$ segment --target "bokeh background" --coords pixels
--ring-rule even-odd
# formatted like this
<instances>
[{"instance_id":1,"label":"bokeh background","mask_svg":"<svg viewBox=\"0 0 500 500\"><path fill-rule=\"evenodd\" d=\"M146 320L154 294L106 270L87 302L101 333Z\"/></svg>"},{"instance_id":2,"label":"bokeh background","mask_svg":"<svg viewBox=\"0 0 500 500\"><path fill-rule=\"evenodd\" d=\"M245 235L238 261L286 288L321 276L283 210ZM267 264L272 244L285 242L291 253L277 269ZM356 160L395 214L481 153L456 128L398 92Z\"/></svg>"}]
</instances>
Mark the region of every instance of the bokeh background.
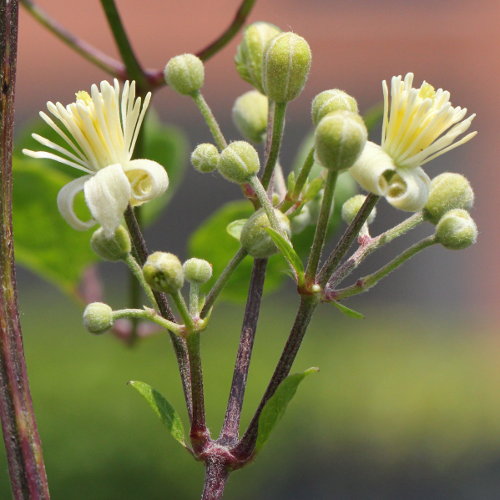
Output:
<instances>
[{"instance_id":1,"label":"bokeh background","mask_svg":"<svg viewBox=\"0 0 500 500\"><path fill-rule=\"evenodd\" d=\"M500 382L498 326L498 217L499 212L497 127L499 70L498 57L500 6L496 0L377 0L258 1L249 21L266 20L306 37L313 51L312 73L303 95L289 106L283 163L290 162L302 137L310 131L310 100L323 89L339 87L356 96L362 110L381 100L381 80L411 71L436 86L452 91L452 102L478 114L473 126L480 133L473 141L433 161L426 169L432 176L448 170L461 172L470 179L478 196L473 214L480 228L479 244L461 253L432 248L406 265L403 270L351 304L366 314L364 322L345 318L325 307L314 321L295 368L319 365L321 374L306 381L282 423L256 463L230 478L227 499L403 499L495 499L500 495ZM174 444L142 402L124 384L129 379L143 380L160 389L180 410L182 401L172 353L166 338L154 337L131 351L112 338L86 336L80 321L81 307L31 274L20 269L20 292L29 368L53 496L72 499L197 498L203 469ZM239 3L234 0L168 2L124 0L117 2L131 38L144 66L161 68L172 55L199 50L220 33L231 20ZM76 90L85 89L106 75L78 57L22 11L20 31L16 121L20 128L51 100L72 101ZM147 234L154 246L186 256L186 236L224 201L238 198L238 188L189 170L164 219ZM238 338L242 306L224 305L214 316L214 326L204 342L209 420L214 431L220 424L231 375L231 365ZM296 299L291 293L273 294L264 307L245 409L246 422L260 396L288 330ZM207 63L205 94L229 139L238 138L229 116L234 99L249 88L237 75L232 62L238 38ZM98 2L42 1L41 6L73 32L112 55L117 53ZM157 93L154 103L162 120L185 130L192 146L210 139L193 104L166 88ZM383 202L375 229L380 230L401 218ZM2 457L1 498L9 497L5 463ZM386 260L377 256L366 269ZM108 289L118 301L117 286ZM386 251L398 252L398 243Z\"/></svg>"}]
</instances>

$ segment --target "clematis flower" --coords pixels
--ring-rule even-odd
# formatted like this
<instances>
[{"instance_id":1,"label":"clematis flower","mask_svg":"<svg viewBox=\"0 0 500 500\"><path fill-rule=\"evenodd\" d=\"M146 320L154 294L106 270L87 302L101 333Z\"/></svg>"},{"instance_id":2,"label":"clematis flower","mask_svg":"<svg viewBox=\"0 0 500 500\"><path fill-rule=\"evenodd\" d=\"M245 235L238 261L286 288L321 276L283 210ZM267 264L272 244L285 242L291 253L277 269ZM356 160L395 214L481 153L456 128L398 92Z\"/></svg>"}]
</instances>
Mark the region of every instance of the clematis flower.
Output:
<instances>
[{"instance_id":1,"label":"clematis flower","mask_svg":"<svg viewBox=\"0 0 500 500\"><path fill-rule=\"evenodd\" d=\"M40 117L64 140L64 147L36 134L32 137L50 151L33 151L24 149L23 153L31 157L50 159L82 171L87 174L70 182L59 191L57 202L61 214L72 227L78 230L85 230L99 222L106 234L112 235L118 226L128 204L138 206L161 195L168 188L168 176L161 164L145 159L131 159L143 119L151 97L149 92L142 103L140 97L135 98L135 82L125 82L121 96L119 83L115 78L113 87L106 81L101 82L99 87L92 85L90 95L84 91L77 92L75 103L64 106L60 103L47 102L47 109L56 119L51 118L48 114L40 111ZM93 218L87 221L80 220L74 212L74 199L81 190Z\"/></svg>"},{"instance_id":2,"label":"clematis flower","mask_svg":"<svg viewBox=\"0 0 500 500\"><path fill-rule=\"evenodd\" d=\"M470 133L458 140L459 136L468 130L475 115L464 118L467 112L465 108L453 107L450 102L450 93L442 89L435 90L432 86L424 81L419 88L412 88L414 75L410 72L403 78L399 76L392 78L390 98L387 83L383 81L384 110L381 146L367 141L364 151L349 171L362 188L380 196L385 196L389 203L402 210L415 211L422 209L426 202L429 194L430 180L421 166L448 151L470 140L477 132Z\"/></svg>"}]
</instances>

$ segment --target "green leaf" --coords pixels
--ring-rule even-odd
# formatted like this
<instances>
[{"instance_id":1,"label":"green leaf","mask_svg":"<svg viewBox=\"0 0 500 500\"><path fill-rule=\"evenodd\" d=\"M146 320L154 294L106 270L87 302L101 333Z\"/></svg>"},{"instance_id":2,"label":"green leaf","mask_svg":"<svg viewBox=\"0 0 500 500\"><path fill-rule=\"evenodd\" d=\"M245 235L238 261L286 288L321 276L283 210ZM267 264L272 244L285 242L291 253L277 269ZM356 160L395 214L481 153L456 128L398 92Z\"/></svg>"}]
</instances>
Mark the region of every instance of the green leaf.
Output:
<instances>
[{"instance_id":1,"label":"green leaf","mask_svg":"<svg viewBox=\"0 0 500 500\"><path fill-rule=\"evenodd\" d=\"M233 221L227 225L226 229L227 233L238 241L240 241L240 236L242 229L244 225L248 219L239 219L234 221Z\"/></svg>"},{"instance_id":2,"label":"green leaf","mask_svg":"<svg viewBox=\"0 0 500 500\"><path fill-rule=\"evenodd\" d=\"M383 117L384 111L383 103L378 103L371 107L364 113L363 118L368 132L371 132L377 124L381 121Z\"/></svg>"},{"instance_id":3,"label":"green leaf","mask_svg":"<svg viewBox=\"0 0 500 500\"><path fill-rule=\"evenodd\" d=\"M57 286L64 292L76 298L78 284L85 269L98 259L89 246L90 232L79 232L70 227L58 211L56 200L58 191L73 179L64 173L51 168L37 160L14 157L13 219L15 240L16 259L19 263ZM82 215L85 203L81 199L81 203L76 209Z\"/></svg>"},{"instance_id":4,"label":"green leaf","mask_svg":"<svg viewBox=\"0 0 500 500\"><path fill-rule=\"evenodd\" d=\"M264 229L266 229L273 241L280 251L295 273L296 279L299 285L303 283L304 273L304 269L302 261L298 255L295 251L291 243L280 234L272 228L268 227Z\"/></svg>"},{"instance_id":5,"label":"green leaf","mask_svg":"<svg viewBox=\"0 0 500 500\"><path fill-rule=\"evenodd\" d=\"M258 435L255 449L255 453L260 451L269 438L271 433L276 425L282 417L288 405L294 396L299 385L306 376L319 371L317 367L312 367L303 372L290 375L281 382L273 396L268 400L261 413L258 424Z\"/></svg>"},{"instance_id":6,"label":"green leaf","mask_svg":"<svg viewBox=\"0 0 500 500\"><path fill-rule=\"evenodd\" d=\"M249 201L236 201L228 203L220 208L206 220L202 224L191 236L188 246L189 255L207 260L213 265L213 277L204 287L205 291L209 289L240 247L239 242L226 231L227 226L235 220L247 218L255 211ZM246 300L248 289L248 285L254 260L247 256L240 264L233 273L221 295L223 299L241 302ZM276 289L284 282L285 276L284 271L289 267L278 253L270 258L267 269L264 292L269 292Z\"/></svg>"},{"instance_id":7,"label":"green leaf","mask_svg":"<svg viewBox=\"0 0 500 500\"><path fill-rule=\"evenodd\" d=\"M147 384L139 381L129 381L128 384L134 388L146 401L154 412L161 420L165 425L173 438L183 446L187 448L183 424L178 414L168 401L157 391Z\"/></svg>"},{"instance_id":8,"label":"green leaf","mask_svg":"<svg viewBox=\"0 0 500 500\"><path fill-rule=\"evenodd\" d=\"M350 317L358 319L364 319L365 316L361 313L350 308L336 301L329 302L332 304L340 311L344 314Z\"/></svg>"}]
</instances>

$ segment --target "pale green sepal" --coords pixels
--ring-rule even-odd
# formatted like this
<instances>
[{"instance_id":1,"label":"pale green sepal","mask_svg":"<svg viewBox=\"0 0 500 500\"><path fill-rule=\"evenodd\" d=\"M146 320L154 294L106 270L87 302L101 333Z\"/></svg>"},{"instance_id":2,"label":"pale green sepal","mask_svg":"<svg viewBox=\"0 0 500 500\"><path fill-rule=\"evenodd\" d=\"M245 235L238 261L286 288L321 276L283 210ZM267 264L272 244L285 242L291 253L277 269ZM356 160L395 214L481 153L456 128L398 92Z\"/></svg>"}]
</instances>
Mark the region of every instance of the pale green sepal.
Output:
<instances>
[{"instance_id":1,"label":"pale green sepal","mask_svg":"<svg viewBox=\"0 0 500 500\"><path fill-rule=\"evenodd\" d=\"M272 397L267 402L260 416L258 424L258 435L255 450L255 454L260 451L269 438L272 431L284 414L285 410L295 394L299 385L306 376L319 371L318 367L312 367L303 372L290 375L283 380Z\"/></svg>"},{"instance_id":2,"label":"pale green sepal","mask_svg":"<svg viewBox=\"0 0 500 500\"><path fill-rule=\"evenodd\" d=\"M347 316L358 319L364 319L365 317L363 314L348 307L336 301L332 301L331 304L335 306L338 310Z\"/></svg>"},{"instance_id":3,"label":"pale green sepal","mask_svg":"<svg viewBox=\"0 0 500 500\"><path fill-rule=\"evenodd\" d=\"M184 447L187 448L185 440L185 434L183 424L181 419L173 407L160 393L144 382L138 381L129 381L128 384L136 390L146 401L154 412L161 420L165 425L173 438Z\"/></svg>"},{"instance_id":4,"label":"pale green sepal","mask_svg":"<svg viewBox=\"0 0 500 500\"><path fill-rule=\"evenodd\" d=\"M240 240L241 231L244 225L248 219L237 219L228 224L226 228L227 233L238 241Z\"/></svg>"}]
</instances>

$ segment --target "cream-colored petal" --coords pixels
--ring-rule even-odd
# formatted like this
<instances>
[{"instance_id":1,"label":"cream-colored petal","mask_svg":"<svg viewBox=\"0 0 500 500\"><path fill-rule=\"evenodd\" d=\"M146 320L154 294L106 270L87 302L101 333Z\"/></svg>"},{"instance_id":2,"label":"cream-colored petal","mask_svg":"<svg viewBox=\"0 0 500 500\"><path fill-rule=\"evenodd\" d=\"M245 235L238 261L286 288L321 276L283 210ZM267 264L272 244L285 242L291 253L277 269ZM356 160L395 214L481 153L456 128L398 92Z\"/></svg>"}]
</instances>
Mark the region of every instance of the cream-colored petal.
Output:
<instances>
[{"instance_id":1,"label":"cream-colored petal","mask_svg":"<svg viewBox=\"0 0 500 500\"><path fill-rule=\"evenodd\" d=\"M388 186L386 179L384 175L387 171L395 170L395 166L390 156L382 150L380 146L368 141L363 151L358 159L349 171L352 176L364 190L380 196L385 196Z\"/></svg>"},{"instance_id":2,"label":"cream-colored petal","mask_svg":"<svg viewBox=\"0 0 500 500\"><path fill-rule=\"evenodd\" d=\"M136 206L156 198L165 192L168 187L169 181L166 170L159 163L146 159L131 160L124 168L125 174L129 180L132 192L131 195L131 203Z\"/></svg>"},{"instance_id":3,"label":"cream-colored petal","mask_svg":"<svg viewBox=\"0 0 500 500\"><path fill-rule=\"evenodd\" d=\"M419 167L412 169L408 169L402 168L397 170L390 180L386 196L387 201L395 207L401 210L413 212L421 210L425 205L428 198L430 186L430 180L426 173Z\"/></svg>"},{"instance_id":4,"label":"cream-colored petal","mask_svg":"<svg viewBox=\"0 0 500 500\"><path fill-rule=\"evenodd\" d=\"M120 165L116 164L104 168L98 171L84 186L85 199L90 210L93 216L103 228L105 234L111 236L120 224L124 212L129 202L131 195L131 187L128 179Z\"/></svg>"},{"instance_id":5,"label":"cream-colored petal","mask_svg":"<svg viewBox=\"0 0 500 500\"><path fill-rule=\"evenodd\" d=\"M74 180L62 187L57 196L57 203L59 211L65 220L75 229L80 231L84 231L96 224L96 220L92 219L88 221L83 221L77 217L73 209L75 196L84 189L84 185L88 182L91 176L85 175Z\"/></svg>"}]
</instances>

